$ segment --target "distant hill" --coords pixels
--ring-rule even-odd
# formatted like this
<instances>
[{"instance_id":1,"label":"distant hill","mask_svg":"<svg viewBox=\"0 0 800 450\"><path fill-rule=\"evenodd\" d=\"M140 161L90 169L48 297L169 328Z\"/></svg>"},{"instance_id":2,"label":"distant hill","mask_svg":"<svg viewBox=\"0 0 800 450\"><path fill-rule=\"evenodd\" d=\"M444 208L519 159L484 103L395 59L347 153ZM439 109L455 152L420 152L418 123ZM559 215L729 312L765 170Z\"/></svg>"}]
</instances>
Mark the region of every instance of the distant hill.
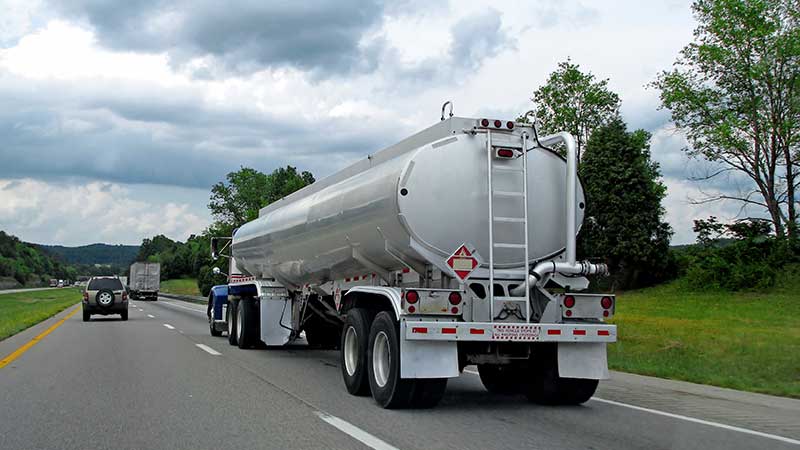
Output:
<instances>
[{"instance_id":1,"label":"distant hill","mask_svg":"<svg viewBox=\"0 0 800 450\"><path fill-rule=\"evenodd\" d=\"M40 248L61 260L69 264L92 265L109 265L122 267L126 267L133 262L139 251L139 246L135 245L111 245L98 243L89 245L76 247L70 247L55 245L47 245L35 244Z\"/></svg>"},{"instance_id":2,"label":"distant hill","mask_svg":"<svg viewBox=\"0 0 800 450\"><path fill-rule=\"evenodd\" d=\"M47 285L50 278L65 279L75 279L77 272L75 268L70 266L51 254L32 244L26 243L13 236L0 231L0 289L16 288L22 286L36 286Z\"/></svg>"}]
</instances>

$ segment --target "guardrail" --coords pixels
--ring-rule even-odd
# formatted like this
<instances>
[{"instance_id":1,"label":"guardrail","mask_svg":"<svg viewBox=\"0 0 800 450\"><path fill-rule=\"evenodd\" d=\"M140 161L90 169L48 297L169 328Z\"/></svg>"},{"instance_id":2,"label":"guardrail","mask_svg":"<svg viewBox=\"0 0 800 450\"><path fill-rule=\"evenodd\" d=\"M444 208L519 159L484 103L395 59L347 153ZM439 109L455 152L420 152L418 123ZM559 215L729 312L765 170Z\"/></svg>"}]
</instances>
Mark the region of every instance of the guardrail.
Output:
<instances>
[{"instance_id":1,"label":"guardrail","mask_svg":"<svg viewBox=\"0 0 800 450\"><path fill-rule=\"evenodd\" d=\"M183 295L159 292L159 297L164 297L164 298L180 300L194 303L203 304L207 304L208 300L207 298L200 296Z\"/></svg>"}]
</instances>

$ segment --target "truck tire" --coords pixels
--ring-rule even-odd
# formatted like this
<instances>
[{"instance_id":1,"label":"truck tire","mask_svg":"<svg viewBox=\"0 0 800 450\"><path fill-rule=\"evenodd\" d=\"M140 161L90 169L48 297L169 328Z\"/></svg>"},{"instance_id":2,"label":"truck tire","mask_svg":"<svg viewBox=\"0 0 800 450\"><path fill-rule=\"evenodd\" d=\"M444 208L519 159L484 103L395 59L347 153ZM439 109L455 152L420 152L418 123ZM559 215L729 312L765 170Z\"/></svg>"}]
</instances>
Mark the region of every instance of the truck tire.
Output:
<instances>
[{"instance_id":1,"label":"truck tire","mask_svg":"<svg viewBox=\"0 0 800 450\"><path fill-rule=\"evenodd\" d=\"M236 328L235 326L237 344L240 349L248 349L256 346L259 341L259 328L258 305L255 300L251 299L240 300L237 309Z\"/></svg>"},{"instance_id":2,"label":"truck tire","mask_svg":"<svg viewBox=\"0 0 800 450\"><path fill-rule=\"evenodd\" d=\"M494 364L478 364L478 371L482 383L488 392L501 395L510 395L522 393L525 387L523 383L524 368L517 365L508 364L504 365Z\"/></svg>"},{"instance_id":3,"label":"truck tire","mask_svg":"<svg viewBox=\"0 0 800 450\"><path fill-rule=\"evenodd\" d=\"M596 379L563 378L558 375L557 347L552 346L529 368L532 372L528 378L530 381L526 390L526 395L531 402L547 405L579 405L589 400L594 394L599 383Z\"/></svg>"},{"instance_id":4,"label":"truck tire","mask_svg":"<svg viewBox=\"0 0 800 450\"><path fill-rule=\"evenodd\" d=\"M367 310L355 307L348 312L341 335L340 354L340 365L347 390L351 395L364 396L369 395L370 391L367 364L367 350L371 320L371 316Z\"/></svg>"},{"instance_id":5,"label":"truck tire","mask_svg":"<svg viewBox=\"0 0 800 450\"><path fill-rule=\"evenodd\" d=\"M128 319L128 312L127 310L120 312L121 320L123 321L127 321Z\"/></svg>"},{"instance_id":6,"label":"truck tire","mask_svg":"<svg viewBox=\"0 0 800 450\"><path fill-rule=\"evenodd\" d=\"M397 324L390 312L383 311L376 316L370 328L369 343L367 349L367 364L370 388L374 399L381 407L388 409L404 408L411 406L414 392L415 380L400 378L399 332Z\"/></svg>"},{"instance_id":7,"label":"truck tire","mask_svg":"<svg viewBox=\"0 0 800 450\"><path fill-rule=\"evenodd\" d=\"M237 308L238 300L228 300L229 304L226 310L226 319L228 330L228 341L230 345L237 345L236 330L236 326Z\"/></svg>"},{"instance_id":8,"label":"truck tire","mask_svg":"<svg viewBox=\"0 0 800 450\"><path fill-rule=\"evenodd\" d=\"M415 408L430 408L434 407L440 402L444 395L446 389L448 378L441 378L439 379L420 379L412 380L414 383L414 391L411 406Z\"/></svg>"}]
</instances>

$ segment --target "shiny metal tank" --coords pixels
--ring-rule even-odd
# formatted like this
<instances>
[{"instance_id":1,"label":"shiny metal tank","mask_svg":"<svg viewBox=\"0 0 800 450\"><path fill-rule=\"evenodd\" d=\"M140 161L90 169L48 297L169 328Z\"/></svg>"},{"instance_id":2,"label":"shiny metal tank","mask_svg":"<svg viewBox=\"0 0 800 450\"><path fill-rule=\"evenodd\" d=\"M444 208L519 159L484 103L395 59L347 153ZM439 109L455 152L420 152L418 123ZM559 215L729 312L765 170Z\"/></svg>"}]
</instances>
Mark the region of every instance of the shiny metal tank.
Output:
<instances>
[{"instance_id":1,"label":"shiny metal tank","mask_svg":"<svg viewBox=\"0 0 800 450\"><path fill-rule=\"evenodd\" d=\"M278 278L298 285L322 283L329 280L363 274L371 271L353 258L354 250L386 270L399 270L404 266L386 251L387 245L411 257L441 267L444 260L463 243L473 246L485 263L489 253L488 177L485 134L463 133L475 125L476 119L452 118L423 131L263 209L259 218L240 227L233 237L233 255L239 268L253 276ZM528 168L529 257L531 262L549 258L561 252L565 245L565 160L551 151L536 148L526 153ZM495 216L522 217L521 198L494 197ZM522 267L524 258L520 249L495 249L495 265L502 268ZM495 242L523 242L524 236L518 223L496 223ZM494 172L495 190L521 190L521 174L510 172ZM492 133L498 141L521 142L521 129L510 133ZM582 223L584 199L582 187L578 186L577 224ZM497 164L516 165L521 161L509 160Z\"/></svg>"}]
</instances>

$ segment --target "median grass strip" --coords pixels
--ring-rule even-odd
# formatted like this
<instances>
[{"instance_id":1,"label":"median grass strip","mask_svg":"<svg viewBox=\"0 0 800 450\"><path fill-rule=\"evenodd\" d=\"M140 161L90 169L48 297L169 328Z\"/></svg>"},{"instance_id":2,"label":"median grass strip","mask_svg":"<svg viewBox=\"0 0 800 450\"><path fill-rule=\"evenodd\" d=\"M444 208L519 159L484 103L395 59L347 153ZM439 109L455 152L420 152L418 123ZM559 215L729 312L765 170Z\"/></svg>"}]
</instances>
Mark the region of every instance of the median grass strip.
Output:
<instances>
[{"instance_id":1,"label":"median grass strip","mask_svg":"<svg viewBox=\"0 0 800 450\"><path fill-rule=\"evenodd\" d=\"M4 339L40 322L81 301L81 295L78 289L70 288L58 289L7 294L0 295L0 340Z\"/></svg>"},{"instance_id":2,"label":"median grass strip","mask_svg":"<svg viewBox=\"0 0 800 450\"><path fill-rule=\"evenodd\" d=\"M180 295L190 295L199 296L200 294L197 284L197 280L192 278L182 278L180 279L175 279L163 281L160 284L160 291L162 292Z\"/></svg>"},{"instance_id":3,"label":"median grass strip","mask_svg":"<svg viewBox=\"0 0 800 450\"><path fill-rule=\"evenodd\" d=\"M764 293L691 292L681 280L652 288L621 293L617 296L616 315L613 322L618 325L619 342L609 346L609 366L617 370L769 394L800 398L800 269L794 267L787 271L774 289Z\"/></svg>"}]
</instances>

